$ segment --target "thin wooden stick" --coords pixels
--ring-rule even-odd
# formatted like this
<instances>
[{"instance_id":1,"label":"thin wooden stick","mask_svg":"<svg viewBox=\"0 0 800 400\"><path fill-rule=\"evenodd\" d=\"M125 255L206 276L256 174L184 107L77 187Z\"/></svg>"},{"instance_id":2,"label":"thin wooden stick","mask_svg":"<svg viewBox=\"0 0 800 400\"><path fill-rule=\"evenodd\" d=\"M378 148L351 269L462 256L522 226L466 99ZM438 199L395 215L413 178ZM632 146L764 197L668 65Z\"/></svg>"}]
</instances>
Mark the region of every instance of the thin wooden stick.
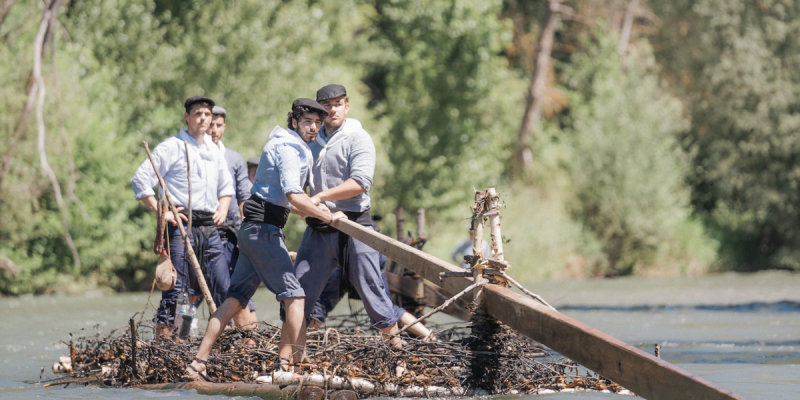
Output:
<instances>
[{"instance_id":1,"label":"thin wooden stick","mask_svg":"<svg viewBox=\"0 0 800 400\"><path fill-rule=\"evenodd\" d=\"M129 322L130 326L131 352L131 358L133 366L133 375L138 378L138 371L136 355L136 340L137 342L135 323L133 318L130 318Z\"/></svg>"},{"instance_id":2,"label":"thin wooden stick","mask_svg":"<svg viewBox=\"0 0 800 400\"><path fill-rule=\"evenodd\" d=\"M503 271L498 271L503 277L513 284L518 288L524 293L529 296L540 302L544 305L553 310L557 310L548 303L541 297L531 292L516 281Z\"/></svg>"},{"instance_id":3,"label":"thin wooden stick","mask_svg":"<svg viewBox=\"0 0 800 400\"><path fill-rule=\"evenodd\" d=\"M425 230L425 212L424 208L419 208L417 211L417 235L418 239L426 239L427 237Z\"/></svg>"},{"instance_id":4,"label":"thin wooden stick","mask_svg":"<svg viewBox=\"0 0 800 400\"><path fill-rule=\"evenodd\" d=\"M497 194L494 188L489 188L487 191L487 200L489 204L489 209L492 214L489 218L490 232L492 244L492 257L497 260L504 261L504 255L502 243L501 226L498 204L499 203Z\"/></svg>"},{"instance_id":5,"label":"thin wooden stick","mask_svg":"<svg viewBox=\"0 0 800 400\"><path fill-rule=\"evenodd\" d=\"M417 319L402 328L398 331L398 335L412 326L428 318L432 315L443 310L449 306L459 298L474 289L482 287L488 283L488 281L484 280L483 281L475 283L471 285L466 288L461 292L452 297L439 306Z\"/></svg>"},{"instance_id":6,"label":"thin wooden stick","mask_svg":"<svg viewBox=\"0 0 800 400\"><path fill-rule=\"evenodd\" d=\"M471 270L475 283L487 282L483 275L484 267L480 261L483 257L482 251L483 241L483 220L482 213L486 211L486 204L485 200L486 192L475 192L474 216L472 221L474 234L473 239L473 260ZM481 309L483 300L482 291L482 285L474 290L473 295L473 303L477 309Z\"/></svg>"},{"instance_id":7,"label":"thin wooden stick","mask_svg":"<svg viewBox=\"0 0 800 400\"><path fill-rule=\"evenodd\" d=\"M209 309L212 314L217 310L209 289L207 285L197 258L189 240L187 232L185 231L177 210L167 189L167 187L155 164L147 142L143 140L143 144L161 186L164 190L164 195L168 202L171 210L184 243L186 253L187 253L194 268L199 285L207 303Z\"/></svg>"},{"instance_id":8,"label":"thin wooden stick","mask_svg":"<svg viewBox=\"0 0 800 400\"><path fill-rule=\"evenodd\" d=\"M192 225L192 194L191 175L191 171L189 157L188 143L184 140L185 150L185 154L187 166L188 193L188 232L191 233Z\"/></svg>"}]
</instances>

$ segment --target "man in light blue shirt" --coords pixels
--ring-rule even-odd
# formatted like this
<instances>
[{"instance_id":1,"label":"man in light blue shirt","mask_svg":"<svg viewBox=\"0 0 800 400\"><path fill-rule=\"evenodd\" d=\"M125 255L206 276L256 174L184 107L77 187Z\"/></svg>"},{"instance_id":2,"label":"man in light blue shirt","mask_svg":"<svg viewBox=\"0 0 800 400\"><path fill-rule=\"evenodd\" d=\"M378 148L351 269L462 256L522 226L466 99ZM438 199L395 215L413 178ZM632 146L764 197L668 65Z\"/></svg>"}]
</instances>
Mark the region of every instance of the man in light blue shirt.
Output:
<instances>
[{"instance_id":1,"label":"man in light blue shirt","mask_svg":"<svg viewBox=\"0 0 800 400\"><path fill-rule=\"evenodd\" d=\"M313 203L303 190L303 186L312 174L311 165L313 159L308 144L316 138L319 127L327 113L323 107L313 100L301 98L294 101L288 117L289 130L275 126L262 153L250 198L243 207L244 221L239 232L240 255L225 302L210 318L207 330L196 356L186 371L186 379L206 380L205 365L212 348L228 321L246 307L259 285L263 282L285 306L286 317L281 330L277 367L288 370L290 361L300 362L304 354L304 292L294 273L294 268L285 244L282 230L290 212L307 217L314 217L329 223L346 217L340 212L332 214L325 206Z\"/></svg>"},{"instance_id":2,"label":"man in light blue shirt","mask_svg":"<svg viewBox=\"0 0 800 400\"><path fill-rule=\"evenodd\" d=\"M234 189L226 163L208 134L214 101L206 97L198 96L186 99L184 118L188 126L177 136L168 138L152 150L153 161L164 181L183 222L186 226L189 204L192 211L192 227L188 232L193 248L205 271L207 283L215 304L221 304L231 279L223 257L222 241L215 227L225 221ZM177 272L177 280L174 288L163 292L156 319L157 325L156 331L159 336L169 336L174 327L175 309L179 294L184 290L191 296L201 295L193 268L184 249L184 244L172 213L167 211L165 219L169 222L168 238L171 260ZM157 212L157 203L153 188L159 183L151 162L146 159L138 168L131 180L136 199L142 201L152 212ZM189 178L187 174L187 159L191 167L191 203L189 199Z\"/></svg>"}]
</instances>

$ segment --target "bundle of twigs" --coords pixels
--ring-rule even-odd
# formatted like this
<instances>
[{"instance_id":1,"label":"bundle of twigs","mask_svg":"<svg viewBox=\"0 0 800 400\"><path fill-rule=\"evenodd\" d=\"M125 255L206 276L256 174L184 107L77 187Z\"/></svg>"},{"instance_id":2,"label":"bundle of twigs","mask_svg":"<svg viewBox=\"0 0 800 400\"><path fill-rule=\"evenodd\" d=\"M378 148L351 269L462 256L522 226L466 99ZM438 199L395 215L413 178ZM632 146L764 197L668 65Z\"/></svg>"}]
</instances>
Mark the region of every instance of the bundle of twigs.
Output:
<instances>
[{"instance_id":1,"label":"bundle of twigs","mask_svg":"<svg viewBox=\"0 0 800 400\"><path fill-rule=\"evenodd\" d=\"M401 394L409 388L421 388L424 396L426 388L447 388L450 394L466 394L537 393L544 389L580 388L619 391L620 387L587 371L579 375L577 366L569 360L552 356L537 344L502 326L461 327L439 330L436 334L438 341L429 342L405 336L402 350L392 347L379 335L370 333L357 322L338 327L308 333L307 362L299 365L306 376L338 377L356 388L355 381L366 381L375 386L364 397ZM101 381L106 385L115 386L178 382L194 356L200 339L178 342L173 339L155 339L152 325L139 323L136 327L135 346L128 328L116 334L77 337L71 344L71 361L73 370L70 376L54 382L58 383ZM227 329L215 346L208 361L208 376L216 382L254 382L258 376L270 374L274 370L281 329L262 322L257 329ZM395 366L405 363L406 373L399 377L395 376Z\"/></svg>"}]
</instances>

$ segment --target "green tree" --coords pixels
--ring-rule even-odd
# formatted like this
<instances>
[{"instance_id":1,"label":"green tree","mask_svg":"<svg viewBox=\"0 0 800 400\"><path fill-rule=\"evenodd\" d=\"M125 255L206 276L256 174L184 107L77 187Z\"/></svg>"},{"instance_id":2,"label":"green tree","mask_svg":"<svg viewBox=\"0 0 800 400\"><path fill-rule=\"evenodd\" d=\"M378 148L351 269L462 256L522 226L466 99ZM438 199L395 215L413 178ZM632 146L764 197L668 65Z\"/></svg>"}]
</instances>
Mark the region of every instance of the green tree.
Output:
<instances>
[{"instance_id":1,"label":"green tree","mask_svg":"<svg viewBox=\"0 0 800 400\"><path fill-rule=\"evenodd\" d=\"M572 205L576 218L583 221L603 245L607 260L596 264L594 274L605 275L628 274L659 264L681 264L684 273L688 262L700 256L707 262L709 253L713 258L713 247L700 248L700 254L689 254L696 247L691 242L702 237L702 231L683 227L690 223L689 190L685 182L686 156L677 144L676 135L688 125L681 115L681 103L663 90L659 83L652 55L645 43L640 43L636 59L624 68L616 51L616 38L597 29L591 43L583 52L575 54L569 65L564 68L563 80L570 91L572 101L565 121L569 126L564 130L571 151L568 166L575 195ZM681 233L690 233L694 237L681 237Z\"/></svg>"},{"instance_id":2,"label":"green tree","mask_svg":"<svg viewBox=\"0 0 800 400\"><path fill-rule=\"evenodd\" d=\"M385 143L392 170L387 172L386 195L405 207L421 206L431 209L445 209L469 200L473 189L496 184L506 169L505 160L509 159L509 146L515 134L522 105L521 79L508 69L507 63L501 52L511 40L510 25L498 19L501 1L406 0L402 1L378 1L371 2L375 12L370 15L370 34L372 43L384 53L369 66L367 80L375 92L373 105L380 116L388 120L389 128Z\"/></svg>"},{"instance_id":3,"label":"green tree","mask_svg":"<svg viewBox=\"0 0 800 400\"><path fill-rule=\"evenodd\" d=\"M799 50L800 10L796 4L770 0L754 2L742 1L701 0L697 2L654 3L654 10L666 21L654 39L658 58L680 96L686 99L692 123L682 136L682 144L692 156L693 204L715 230L722 241L727 265L739 269L757 269L767 267L800 268L800 209L797 205L800 201L800 167L797 162L800 157L800 106L797 99L800 92L800 61L796 56Z\"/></svg>"}]
</instances>

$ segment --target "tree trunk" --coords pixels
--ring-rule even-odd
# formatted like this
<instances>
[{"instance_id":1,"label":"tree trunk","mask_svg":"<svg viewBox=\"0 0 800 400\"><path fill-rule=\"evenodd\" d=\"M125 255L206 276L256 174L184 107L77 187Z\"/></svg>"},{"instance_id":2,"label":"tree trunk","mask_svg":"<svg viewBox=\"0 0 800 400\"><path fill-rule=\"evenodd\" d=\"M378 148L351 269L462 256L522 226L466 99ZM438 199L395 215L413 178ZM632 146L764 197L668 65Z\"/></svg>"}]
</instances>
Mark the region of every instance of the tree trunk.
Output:
<instances>
[{"instance_id":1,"label":"tree trunk","mask_svg":"<svg viewBox=\"0 0 800 400\"><path fill-rule=\"evenodd\" d=\"M556 26L559 18L560 0L550 0L546 11L541 21L535 58L534 68L527 100L527 104L518 137L518 149L514 166L517 174L529 170L533 162L532 139L533 131L538 125L541 118L542 108L546 92L546 79L549 67Z\"/></svg>"},{"instance_id":2,"label":"tree trunk","mask_svg":"<svg viewBox=\"0 0 800 400\"><path fill-rule=\"evenodd\" d=\"M629 43L634 17L637 11L639 3L639 0L630 0L625 12L621 29L620 38L617 51L620 58L624 60L627 53L628 43Z\"/></svg>"},{"instance_id":3,"label":"tree trunk","mask_svg":"<svg viewBox=\"0 0 800 400\"><path fill-rule=\"evenodd\" d=\"M0 27L2 26L6 18L10 12L10 11L15 4L18 0L0 0Z\"/></svg>"}]
</instances>

